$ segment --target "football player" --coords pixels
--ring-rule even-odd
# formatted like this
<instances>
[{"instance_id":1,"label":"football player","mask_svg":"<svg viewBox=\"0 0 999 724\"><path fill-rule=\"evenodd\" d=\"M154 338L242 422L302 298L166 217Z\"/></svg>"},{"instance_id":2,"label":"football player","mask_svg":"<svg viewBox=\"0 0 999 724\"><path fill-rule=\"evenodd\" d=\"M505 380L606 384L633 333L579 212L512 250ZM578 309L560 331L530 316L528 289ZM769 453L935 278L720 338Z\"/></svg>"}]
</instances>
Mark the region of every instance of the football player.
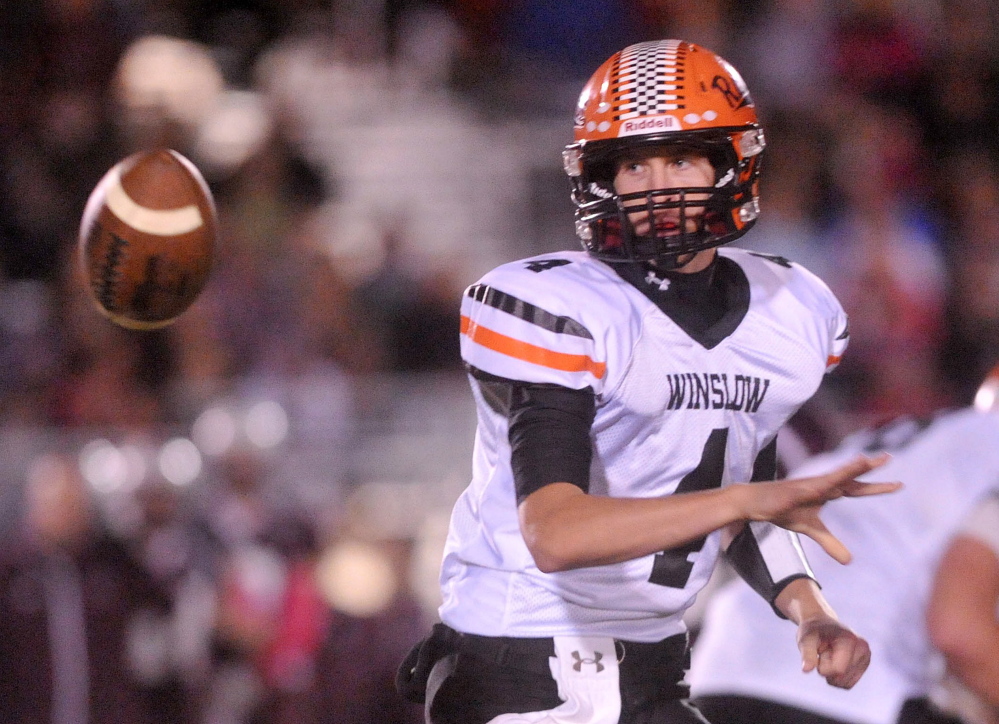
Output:
<instances>
[{"instance_id":1,"label":"football player","mask_svg":"<svg viewBox=\"0 0 999 724\"><path fill-rule=\"evenodd\" d=\"M954 697L955 684L941 685L942 662L937 646L958 683L982 698L982 708L995 707L992 717L999 715L999 500L999 401L995 396L999 373L984 383L973 407L942 412L928 419L902 418L848 437L835 451L817 456L795 469L794 475L818 475L858 455L890 450L893 458L881 473L905 479L906 487L899 494L829 509L825 517L851 548L865 552L848 571L829 564L808 540L803 545L823 586L823 593L834 607L849 608L851 620L867 634L874 659L864 678L849 693L823 686L796 673L801 664L786 646L772 645L784 627L738 578L721 586L711 598L694 653L689 682L698 705L714 724L754 724L761 722L812 724L956 724L960 719L942 710L940 703L963 713L965 697ZM969 721L999 721L969 717Z\"/></svg>"},{"instance_id":2,"label":"football player","mask_svg":"<svg viewBox=\"0 0 999 724\"><path fill-rule=\"evenodd\" d=\"M860 483L855 478L883 464L885 458L860 456L831 472L807 479L773 481L776 434L839 361L848 341L846 315L828 288L810 272L782 258L722 247L751 229L759 212L758 183L765 141L751 96L735 69L708 49L676 39L635 44L611 56L583 87L575 116L575 140L564 151L583 251L551 253L499 266L468 289L462 303L461 347L479 414L471 483L454 506L442 567L441 622L400 667L399 690L426 705L427 721L440 724L704 722L686 698L687 637L682 615L710 576L722 547L775 610L796 623L803 664L839 687L852 687L868 664L868 644L839 621L822 597L792 531L804 532L842 563L851 556L817 515L828 499L891 492L898 483Z\"/></svg>"},{"instance_id":3,"label":"football player","mask_svg":"<svg viewBox=\"0 0 999 724\"><path fill-rule=\"evenodd\" d=\"M999 724L999 630L999 486L975 508L952 538L937 567L927 612L927 625L931 641L944 657L948 674L941 688L945 693L940 696L970 721L985 724Z\"/></svg>"}]
</instances>

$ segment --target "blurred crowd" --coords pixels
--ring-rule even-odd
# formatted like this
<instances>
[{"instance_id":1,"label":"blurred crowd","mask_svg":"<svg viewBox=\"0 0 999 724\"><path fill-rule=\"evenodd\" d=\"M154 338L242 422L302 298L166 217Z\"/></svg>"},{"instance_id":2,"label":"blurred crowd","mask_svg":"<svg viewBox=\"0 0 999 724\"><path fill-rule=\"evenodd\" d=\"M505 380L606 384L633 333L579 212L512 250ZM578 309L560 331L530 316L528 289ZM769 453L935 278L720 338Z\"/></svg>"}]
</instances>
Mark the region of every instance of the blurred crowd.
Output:
<instances>
[{"instance_id":1,"label":"blurred crowd","mask_svg":"<svg viewBox=\"0 0 999 724\"><path fill-rule=\"evenodd\" d=\"M5 502L0 578L4 703L19 702L22 722L69 721L90 691L94 724L109 721L215 723L418 722L390 690L394 666L434 613L434 593L420 590L419 563L434 576L438 517L462 485L472 425L457 348L461 290L494 264L528 254L577 247L560 150L570 139L574 98L592 70L628 42L678 36L714 49L743 71L768 132L760 222L744 244L801 262L829 282L851 316L852 344L842 365L793 423L816 451L864 423L966 402L999 353L999 8L989 0L268 0L14 0L0 4L0 480ZM80 279L75 240L83 205L100 176L131 151L170 146L195 161L214 190L221 230L214 273L201 299L175 323L154 333L119 330L96 312ZM87 688L28 691L40 672ZM60 718L31 718L51 705Z\"/></svg>"}]
</instances>

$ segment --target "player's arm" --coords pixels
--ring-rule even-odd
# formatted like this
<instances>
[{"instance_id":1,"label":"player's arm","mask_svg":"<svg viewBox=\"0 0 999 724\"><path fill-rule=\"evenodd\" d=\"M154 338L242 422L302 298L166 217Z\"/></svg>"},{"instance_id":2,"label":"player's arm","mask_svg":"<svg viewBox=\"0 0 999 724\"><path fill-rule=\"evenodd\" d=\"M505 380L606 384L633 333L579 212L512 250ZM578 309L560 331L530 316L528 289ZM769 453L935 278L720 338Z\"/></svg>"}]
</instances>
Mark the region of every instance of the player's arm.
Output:
<instances>
[{"instance_id":1,"label":"player's arm","mask_svg":"<svg viewBox=\"0 0 999 724\"><path fill-rule=\"evenodd\" d=\"M722 489L658 498L614 498L590 495L572 483L556 482L547 485L530 494L519 506L521 531L539 569L548 572L626 561L677 546L701 537L738 518L737 502Z\"/></svg>"},{"instance_id":2,"label":"player's arm","mask_svg":"<svg viewBox=\"0 0 999 724\"><path fill-rule=\"evenodd\" d=\"M797 642L802 658L802 670L807 673L815 669L831 685L846 689L852 688L866 670L870 662L871 652L868 643L839 621L837 616L825 599L814 580L807 578L798 578L787 584L775 599L774 605L782 614L798 625Z\"/></svg>"},{"instance_id":3,"label":"player's arm","mask_svg":"<svg viewBox=\"0 0 999 724\"><path fill-rule=\"evenodd\" d=\"M732 520L737 511L727 506L720 490L712 490L703 495L683 497L664 506L665 499L612 498L588 495L592 452L590 431L595 415L595 396L591 389L575 390L553 385L510 383L508 416L512 467L516 484L522 533L539 569L546 572L619 562L663 550L668 540L678 544L700 537Z\"/></svg>"},{"instance_id":4,"label":"player's arm","mask_svg":"<svg viewBox=\"0 0 999 724\"><path fill-rule=\"evenodd\" d=\"M898 483L861 483L855 478L882 465L885 459L862 457L827 474L813 478L733 485L714 490L692 492L654 498L614 498L590 495L571 483L557 482L546 485L527 496L519 505L521 531L538 567L547 572L625 561L679 546L734 522L748 520L768 520L812 538L837 560L846 564L850 559L849 550L825 528L817 514L821 506L830 499L892 492L898 488Z\"/></svg>"},{"instance_id":5,"label":"player's arm","mask_svg":"<svg viewBox=\"0 0 999 724\"><path fill-rule=\"evenodd\" d=\"M898 483L860 483L855 478L885 463L886 457L860 458L825 475L805 479L731 485L723 488L651 498L614 498L589 494L590 437L594 402L591 392L550 386L513 385L509 417L512 462L517 488L520 529L538 568L548 572L626 561L678 546L737 521L769 521L814 538L832 557L846 563L850 553L823 525L817 514L824 502L839 497L885 493L897 489Z\"/></svg>"},{"instance_id":6,"label":"player's arm","mask_svg":"<svg viewBox=\"0 0 999 724\"><path fill-rule=\"evenodd\" d=\"M999 707L999 629L998 609L999 603L999 559L994 551L982 541L972 536L957 535L946 549L936 573L927 614L927 625L932 643L944 654L949 669L970 689L993 705Z\"/></svg>"}]
</instances>

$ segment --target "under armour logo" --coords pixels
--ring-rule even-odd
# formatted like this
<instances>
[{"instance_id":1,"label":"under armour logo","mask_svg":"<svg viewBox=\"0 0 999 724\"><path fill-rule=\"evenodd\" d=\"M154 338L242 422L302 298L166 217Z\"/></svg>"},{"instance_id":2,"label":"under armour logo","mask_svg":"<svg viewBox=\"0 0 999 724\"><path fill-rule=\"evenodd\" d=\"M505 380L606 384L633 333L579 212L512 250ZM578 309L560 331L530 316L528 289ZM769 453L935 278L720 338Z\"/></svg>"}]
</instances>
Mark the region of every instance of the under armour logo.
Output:
<instances>
[{"instance_id":1,"label":"under armour logo","mask_svg":"<svg viewBox=\"0 0 999 724\"><path fill-rule=\"evenodd\" d=\"M593 654L593 658L583 658L578 650L570 652L575 661L573 668L575 671L580 672L583 664L592 664L596 666L597 673L601 672L606 668L600 662L603 657L603 653L599 651L595 651Z\"/></svg>"},{"instance_id":2,"label":"under armour logo","mask_svg":"<svg viewBox=\"0 0 999 724\"><path fill-rule=\"evenodd\" d=\"M671 283L670 279L666 278L659 278L653 270L649 270L644 280L650 285L657 286L660 291L667 291Z\"/></svg>"}]
</instances>

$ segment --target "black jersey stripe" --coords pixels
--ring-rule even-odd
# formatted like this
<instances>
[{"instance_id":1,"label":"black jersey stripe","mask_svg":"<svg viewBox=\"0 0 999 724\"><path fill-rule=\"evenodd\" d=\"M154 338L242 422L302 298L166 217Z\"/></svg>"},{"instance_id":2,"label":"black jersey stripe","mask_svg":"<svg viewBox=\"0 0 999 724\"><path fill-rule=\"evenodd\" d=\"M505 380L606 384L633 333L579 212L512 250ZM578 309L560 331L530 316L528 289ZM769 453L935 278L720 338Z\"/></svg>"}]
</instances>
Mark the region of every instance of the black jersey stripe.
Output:
<instances>
[{"instance_id":1,"label":"black jersey stripe","mask_svg":"<svg viewBox=\"0 0 999 724\"><path fill-rule=\"evenodd\" d=\"M476 301L500 310L532 324L539 326L548 331L593 340L592 335L586 328L574 320L564 316L557 316L518 298L484 284L471 285L465 293Z\"/></svg>"}]
</instances>

